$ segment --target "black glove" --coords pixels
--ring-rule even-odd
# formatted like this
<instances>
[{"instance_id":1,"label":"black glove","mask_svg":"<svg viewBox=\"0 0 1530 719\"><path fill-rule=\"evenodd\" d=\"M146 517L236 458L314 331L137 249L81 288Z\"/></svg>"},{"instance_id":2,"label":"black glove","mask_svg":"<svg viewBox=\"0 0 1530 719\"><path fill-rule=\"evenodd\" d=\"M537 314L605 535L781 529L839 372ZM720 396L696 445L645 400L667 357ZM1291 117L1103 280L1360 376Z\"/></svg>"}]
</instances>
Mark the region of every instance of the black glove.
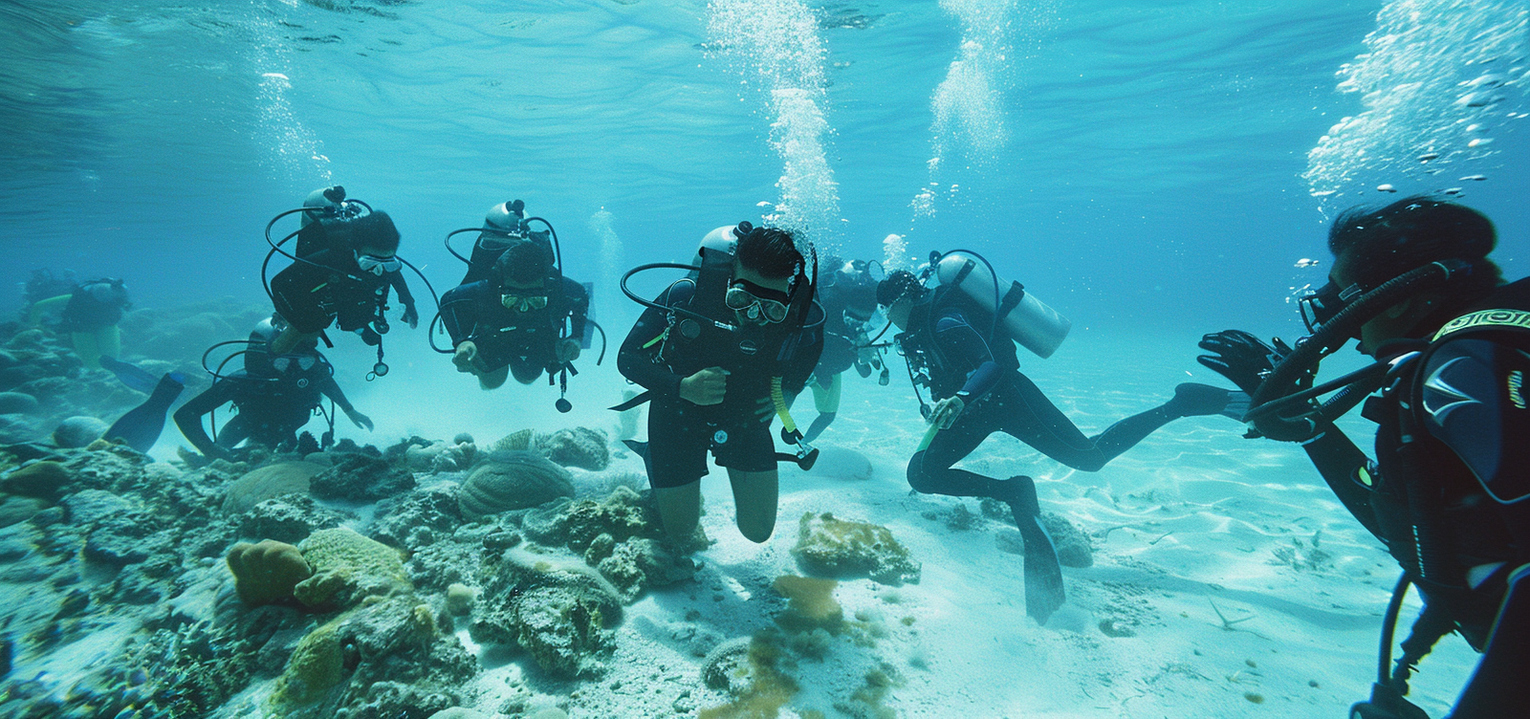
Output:
<instances>
[{"instance_id":1,"label":"black glove","mask_svg":"<svg viewBox=\"0 0 1530 719\"><path fill-rule=\"evenodd\" d=\"M401 320L407 324L412 329L416 329L419 321L419 316L415 306L412 303L405 306Z\"/></svg>"},{"instance_id":2,"label":"black glove","mask_svg":"<svg viewBox=\"0 0 1530 719\"><path fill-rule=\"evenodd\" d=\"M1246 393L1253 396L1265 377L1293 349L1277 337L1272 339L1273 346L1265 343L1250 333L1239 330L1228 330L1204 335L1197 346L1211 354L1197 356L1197 360L1203 365L1227 378Z\"/></svg>"}]
</instances>

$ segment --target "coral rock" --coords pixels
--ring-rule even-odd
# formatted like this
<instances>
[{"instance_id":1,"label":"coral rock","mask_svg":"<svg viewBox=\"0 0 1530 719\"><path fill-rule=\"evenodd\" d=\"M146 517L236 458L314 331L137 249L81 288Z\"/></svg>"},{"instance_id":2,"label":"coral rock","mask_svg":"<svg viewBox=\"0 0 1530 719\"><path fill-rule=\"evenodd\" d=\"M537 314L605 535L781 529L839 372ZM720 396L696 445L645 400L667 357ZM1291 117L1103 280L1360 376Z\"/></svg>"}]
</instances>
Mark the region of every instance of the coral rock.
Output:
<instances>
[{"instance_id":1,"label":"coral rock","mask_svg":"<svg viewBox=\"0 0 1530 719\"><path fill-rule=\"evenodd\" d=\"M476 641L514 643L527 650L542 668L557 676L568 677L597 674L603 669L603 657L614 649L615 633L608 628L621 618L621 603L618 591L597 572L577 559L535 554L519 547L508 550L473 610L473 619L470 629Z\"/></svg>"},{"instance_id":2,"label":"coral rock","mask_svg":"<svg viewBox=\"0 0 1530 719\"><path fill-rule=\"evenodd\" d=\"M835 630L843 624L843 613L841 605L834 599L833 592L839 582L832 579L784 575L774 580L772 588L789 600L785 611L776 620L784 628L795 631L809 631L813 629Z\"/></svg>"},{"instance_id":3,"label":"coral rock","mask_svg":"<svg viewBox=\"0 0 1530 719\"><path fill-rule=\"evenodd\" d=\"M272 540L265 540L257 544L239 542L228 553L226 561L235 578L235 588L240 598L250 607L279 602L292 597L296 585L312 575L310 566L295 546Z\"/></svg>"},{"instance_id":4,"label":"coral rock","mask_svg":"<svg viewBox=\"0 0 1530 719\"><path fill-rule=\"evenodd\" d=\"M808 512L800 519L798 543L792 551L802 569L809 573L838 578L867 576L879 583L897 585L907 582L917 583L920 576L920 565L910 559L908 552L885 527L869 523L838 519L828 513L817 515Z\"/></svg>"},{"instance_id":5,"label":"coral rock","mask_svg":"<svg viewBox=\"0 0 1530 719\"><path fill-rule=\"evenodd\" d=\"M551 434L538 437L535 442L537 451L555 463L566 467L571 466L593 471L602 471L610 464L610 454L606 432L583 427L559 429Z\"/></svg>"},{"instance_id":6,"label":"coral rock","mask_svg":"<svg viewBox=\"0 0 1530 719\"><path fill-rule=\"evenodd\" d=\"M70 479L70 473L64 465L53 461L37 461L15 470L0 481L0 490L9 493L57 501L63 495L63 487Z\"/></svg>"},{"instance_id":7,"label":"coral rock","mask_svg":"<svg viewBox=\"0 0 1530 719\"><path fill-rule=\"evenodd\" d=\"M348 455L312 477L311 490L314 496L323 499L341 499L355 501L373 501L397 495L414 489L416 483L412 473L405 467L382 458L357 453Z\"/></svg>"},{"instance_id":8,"label":"coral rock","mask_svg":"<svg viewBox=\"0 0 1530 719\"><path fill-rule=\"evenodd\" d=\"M271 498L290 493L309 494L311 479L326 468L321 465L308 462L294 461L268 465L245 474L229 486L223 502L223 510L230 514L245 512L261 502Z\"/></svg>"},{"instance_id":9,"label":"coral rock","mask_svg":"<svg viewBox=\"0 0 1530 719\"><path fill-rule=\"evenodd\" d=\"M316 531L298 545L303 557L313 569L314 577L297 590L300 599L310 606L324 606L333 602L347 606L368 595L390 595L410 588L399 551L381 543L363 536L350 529L343 527Z\"/></svg>"},{"instance_id":10,"label":"coral rock","mask_svg":"<svg viewBox=\"0 0 1530 719\"><path fill-rule=\"evenodd\" d=\"M29 394L18 392L0 392L0 414L31 414L38 410L39 404L36 398Z\"/></svg>"},{"instance_id":11,"label":"coral rock","mask_svg":"<svg viewBox=\"0 0 1530 719\"><path fill-rule=\"evenodd\" d=\"M52 437L55 444L62 448L83 448L100 438L110 426L105 422L95 417L81 416L75 416L64 420L54 431Z\"/></svg>"},{"instance_id":12,"label":"coral rock","mask_svg":"<svg viewBox=\"0 0 1530 719\"><path fill-rule=\"evenodd\" d=\"M490 447L491 452L502 452L525 451L530 450L535 434L533 429L524 429L512 433L499 440Z\"/></svg>"},{"instance_id":13,"label":"coral rock","mask_svg":"<svg viewBox=\"0 0 1530 719\"><path fill-rule=\"evenodd\" d=\"M495 452L489 462L474 470L459 489L458 502L465 518L477 520L485 516L505 511L535 507L561 497L572 497L575 492L571 477L566 470L547 460L527 452Z\"/></svg>"},{"instance_id":14,"label":"coral rock","mask_svg":"<svg viewBox=\"0 0 1530 719\"><path fill-rule=\"evenodd\" d=\"M246 511L238 520L238 531L241 536L266 538L291 543L300 542L315 531L339 526L348 516L318 504L309 496L290 494L265 500Z\"/></svg>"},{"instance_id":15,"label":"coral rock","mask_svg":"<svg viewBox=\"0 0 1530 719\"><path fill-rule=\"evenodd\" d=\"M9 495L0 495L0 528L7 527L29 519L49 506L46 501L38 498Z\"/></svg>"}]
</instances>

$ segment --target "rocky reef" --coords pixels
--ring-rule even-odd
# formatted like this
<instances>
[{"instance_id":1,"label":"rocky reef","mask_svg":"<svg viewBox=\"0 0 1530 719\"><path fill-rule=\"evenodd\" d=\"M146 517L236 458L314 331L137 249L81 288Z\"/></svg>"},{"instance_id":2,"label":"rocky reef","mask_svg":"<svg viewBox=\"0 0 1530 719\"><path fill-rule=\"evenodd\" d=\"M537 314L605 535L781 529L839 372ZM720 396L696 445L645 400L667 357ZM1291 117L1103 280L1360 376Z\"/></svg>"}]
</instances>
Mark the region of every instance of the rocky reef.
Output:
<instances>
[{"instance_id":1,"label":"rocky reef","mask_svg":"<svg viewBox=\"0 0 1530 719\"><path fill-rule=\"evenodd\" d=\"M869 577L874 581L895 586L905 583L917 583L920 576L920 566L886 528L874 524L837 518L829 513L816 514L808 513L800 518L798 541L792 552L801 567L808 573L835 578Z\"/></svg>"}]
</instances>

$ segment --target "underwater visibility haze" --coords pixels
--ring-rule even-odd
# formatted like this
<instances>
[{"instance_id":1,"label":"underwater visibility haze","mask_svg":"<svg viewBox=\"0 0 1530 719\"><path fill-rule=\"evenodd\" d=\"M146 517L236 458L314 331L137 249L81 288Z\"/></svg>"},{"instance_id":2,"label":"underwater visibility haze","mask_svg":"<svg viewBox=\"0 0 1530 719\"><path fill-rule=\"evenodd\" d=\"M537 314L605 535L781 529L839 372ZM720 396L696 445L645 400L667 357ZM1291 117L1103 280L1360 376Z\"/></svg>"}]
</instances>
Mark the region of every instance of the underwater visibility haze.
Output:
<instances>
[{"instance_id":1,"label":"underwater visibility haze","mask_svg":"<svg viewBox=\"0 0 1530 719\"><path fill-rule=\"evenodd\" d=\"M1242 439L1243 425L1222 417L1189 417L1162 428L1100 471L1077 471L997 434L961 464L986 476L1034 476L1043 519L1063 561L1068 603L1041 623L1026 614L1025 541L1002 502L911 492L905 467L927 429L898 353L882 352L891 382L844 373L843 398L812 469L782 463L778 524L763 544L740 537L722 467L702 479L701 538L686 547L667 541L650 501L644 458L625 441L647 435L639 410L607 411L639 390L616 371L616 352L642 309L621 292L622 275L641 263L690 263L707 232L741 222L789 228L822 259L877 261L876 273L922 267L933 251L972 250L1072 322L1067 340L1047 359L1021 351L1020 367L1087 436L1166 401L1180 382L1228 383L1196 362L1200 335L1233 327L1293 342L1305 333L1297 298L1329 281L1328 226L1344 209L1430 194L1481 210L1498 228L1497 262L1511 281L1530 270L1530 7L1518 0L879 0L520 0L218 0L210 3L0 0L0 230L8 259L1 268L0 442L0 717L146 716L283 717L891 717L1340 716L1371 693L1379 628L1398 568L1293 445ZM291 263L264 238L272 218L332 185L393 218L420 322L411 329L394 304L381 348L334 328L323 351L343 396L307 426L328 447L248 452L207 463L170 420L137 448L89 442L153 395L156 417L204 393L273 305L264 283ZM437 302L465 270L442 239L513 199L555 229L564 275L591 287L590 315L600 326L570 376L485 390L443 353ZM125 369L75 354L65 333L35 331L23 288L42 269L78 280L121 278L132 303L119 323ZM1435 717L1445 715L1477 657L1455 636L1424 660L1409 697ZM635 293L651 298L684 273L671 269L632 277ZM1375 427L1355 412L1339 423L1368 452ZM1347 348L1323 366L1325 380L1364 363ZM299 229L295 214L272 224L273 240ZM803 426L818 413L806 397L792 408ZM451 242L466 255L476 231Z\"/></svg>"}]
</instances>

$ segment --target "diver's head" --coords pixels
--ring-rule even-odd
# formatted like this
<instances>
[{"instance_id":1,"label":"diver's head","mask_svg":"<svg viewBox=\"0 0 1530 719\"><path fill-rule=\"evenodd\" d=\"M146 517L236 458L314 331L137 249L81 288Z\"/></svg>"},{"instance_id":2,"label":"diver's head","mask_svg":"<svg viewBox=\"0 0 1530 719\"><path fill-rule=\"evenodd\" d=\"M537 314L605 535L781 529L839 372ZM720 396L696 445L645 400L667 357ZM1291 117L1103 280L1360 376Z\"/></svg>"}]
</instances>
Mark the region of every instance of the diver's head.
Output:
<instances>
[{"instance_id":1,"label":"diver's head","mask_svg":"<svg viewBox=\"0 0 1530 719\"><path fill-rule=\"evenodd\" d=\"M112 278L108 277L94 280L83 285L91 299L105 306L124 309L130 308L131 304L124 281L119 278Z\"/></svg>"},{"instance_id":2,"label":"diver's head","mask_svg":"<svg viewBox=\"0 0 1530 719\"><path fill-rule=\"evenodd\" d=\"M517 234L522 231L522 222L525 218L523 201L516 199L496 205L489 210L485 218L483 229Z\"/></svg>"},{"instance_id":3,"label":"diver's head","mask_svg":"<svg viewBox=\"0 0 1530 719\"><path fill-rule=\"evenodd\" d=\"M396 256L400 241L400 235L389 215L383 211L377 210L345 223L342 235L343 245L352 250L359 268L364 272L380 275L401 269L401 262Z\"/></svg>"},{"instance_id":4,"label":"diver's head","mask_svg":"<svg viewBox=\"0 0 1530 719\"><path fill-rule=\"evenodd\" d=\"M553 257L549 248L533 240L519 240L510 244L497 259L493 267L493 276L498 279L502 288L511 289L526 289L541 288L545 279L553 272Z\"/></svg>"},{"instance_id":5,"label":"diver's head","mask_svg":"<svg viewBox=\"0 0 1530 719\"><path fill-rule=\"evenodd\" d=\"M1486 257L1496 246L1496 233L1491 221L1478 211L1453 203L1422 196L1407 197L1381 208L1354 207L1338 217L1330 229L1328 245L1335 257L1328 284L1302 300L1303 312L1311 330L1317 328L1363 294L1413 270L1446 260L1459 260L1471 264L1471 271L1446 287L1424 287L1396 302L1365 322L1358 331L1359 351L1369 353L1386 340L1427 335L1501 283L1501 270Z\"/></svg>"},{"instance_id":6,"label":"diver's head","mask_svg":"<svg viewBox=\"0 0 1530 719\"><path fill-rule=\"evenodd\" d=\"M790 305L794 279L802 277L804 261L793 234L785 229L760 227L750 229L739 238L734 251L733 274L725 300L728 307L734 311L740 324L774 324L784 320Z\"/></svg>"},{"instance_id":7,"label":"diver's head","mask_svg":"<svg viewBox=\"0 0 1530 719\"><path fill-rule=\"evenodd\" d=\"M924 298L927 291L917 277L907 270L898 270L891 273L876 286L876 303L886 309L888 319L901 330L906 331L908 327L910 314L914 305Z\"/></svg>"}]
</instances>

